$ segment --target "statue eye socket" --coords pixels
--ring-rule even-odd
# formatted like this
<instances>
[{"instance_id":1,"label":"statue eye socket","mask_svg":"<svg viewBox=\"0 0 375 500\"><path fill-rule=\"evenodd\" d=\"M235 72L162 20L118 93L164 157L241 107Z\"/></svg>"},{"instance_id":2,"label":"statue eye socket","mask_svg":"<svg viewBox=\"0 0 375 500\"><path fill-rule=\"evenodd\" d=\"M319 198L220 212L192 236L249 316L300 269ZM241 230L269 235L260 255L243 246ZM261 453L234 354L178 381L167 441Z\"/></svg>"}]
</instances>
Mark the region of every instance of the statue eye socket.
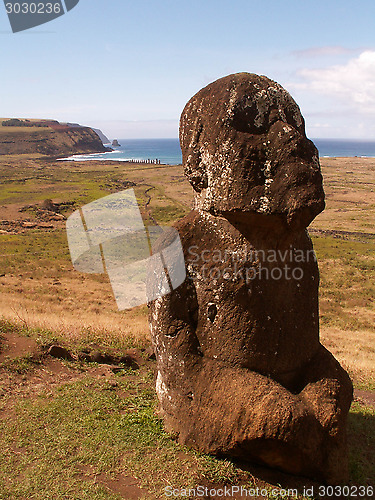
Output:
<instances>
[{"instance_id":1,"label":"statue eye socket","mask_svg":"<svg viewBox=\"0 0 375 500\"><path fill-rule=\"evenodd\" d=\"M209 304L208 306L207 315L209 320L213 323L217 314L217 306L214 304Z\"/></svg>"}]
</instances>

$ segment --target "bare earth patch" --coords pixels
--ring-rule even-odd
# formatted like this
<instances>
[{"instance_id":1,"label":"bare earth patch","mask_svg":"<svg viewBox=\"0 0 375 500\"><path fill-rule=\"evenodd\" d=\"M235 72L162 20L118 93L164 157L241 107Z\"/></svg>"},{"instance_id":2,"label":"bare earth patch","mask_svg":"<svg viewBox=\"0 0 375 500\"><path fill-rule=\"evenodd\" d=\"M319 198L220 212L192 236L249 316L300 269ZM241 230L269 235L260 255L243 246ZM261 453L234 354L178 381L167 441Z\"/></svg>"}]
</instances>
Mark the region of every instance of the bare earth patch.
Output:
<instances>
[{"instance_id":1,"label":"bare earth patch","mask_svg":"<svg viewBox=\"0 0 375 500\"><path fill-rule=\"evenodd\" d=\"M163 435L154 413L155 396L153 374L155 367L150 361L137 372L114 372L110 365L63 361L46 356L42 346L52 340L74 350L94 343L123 350L133 345L149 345L149 331L146 305L124 312L118 312L108 278L103 275L84 275L75 271L71 264L65 233L65 218L77 207L133 184L144 218L151 216L161 224L170 224L190 210L193 195L180 167L149 166L112 162L57 162L35 157L2 157L0 161L1 188L0 193L0 320L7 320L23 330L22 334L5 332L0 335L0 420L14 436L13 443L3 444L5 470L4 474L13 492L27 480L31 487L13 498L18 500L31 497L47 480L51 490L44 497L60 499L49 470L64 477L65 482L87 499L146 498L161 498L161 486L173 483L188 484L224 485L227 481L270 487L277 485L302 485L301 481L259 467L239 466L209 458L198 458L189 451L174 448L171 440ZM349 439L352 452L351 481L357 484L373 484L374 468L373 458L375 365L374 241L375 227L375 159L321 159L327 197L327 208L312 224L311 231L321 270L321 341L349 372L355 384L355 401L352 407ZM87 456L70 445L92 412L91 424L103 441L107 437L104 424L114 417L112 450L122 447L116 431L124 418L144 437L155 432L156 443L141 444L139 435L121 458L109 456L94 433L86 439ZM54 428L62 422L49 420L52 411L61 419L60 397L66 406L73 405L68 421L74 431L60 427L61 437L54 434ZM48 198L54 203L73 203L55 220L56 214L37 211ZM38 439L45 444L50 463L44 459L37 447ZM100 447L105 468L91 458ZM44 430L26 420L31 416L41 419ZM128 460L129 449L140 453L134 461ZM150 427L143 433L139 419ZM74 401L80 402L82 409L74 411ZM60 455L54 454L53 448L61 446ZM11 428L13 422L19 422L19 430ZM49 411L38 413L45 403ZM67 466L66 477L59 463ZM35 447L30 436L35 434Z\"/></svg>"}]
</instances>

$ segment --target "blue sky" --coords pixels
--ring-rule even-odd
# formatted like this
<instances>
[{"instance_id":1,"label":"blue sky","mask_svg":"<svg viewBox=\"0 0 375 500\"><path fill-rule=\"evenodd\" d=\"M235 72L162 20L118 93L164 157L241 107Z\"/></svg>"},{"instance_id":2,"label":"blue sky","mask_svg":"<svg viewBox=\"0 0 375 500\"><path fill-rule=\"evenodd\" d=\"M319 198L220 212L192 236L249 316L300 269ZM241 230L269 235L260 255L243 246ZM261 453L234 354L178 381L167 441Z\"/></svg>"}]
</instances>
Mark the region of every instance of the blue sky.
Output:
<instances>
[{"instance_id":1,"label":"blue sky","mask_svg":"<svg viewBox=\"0 0 375 500\"><path fill-rule=\"evenodd\" d=\"M310 137L375 138L375 6L374 0L350 1L316 0L309 2L290 0L235 0L230 1L216 0L161 0L129 2L125 0L80 0L79 4L67 14L45 25L17 34L12 34L4 8L0 4L0 43L1 79L0 116L40 117L71 121L98 127L111 137L177 137L179 116L187 100L206 84L227 74L242 71L264 74L282 84L292 95L301 107Z\"/></svg>"}]
</instances>

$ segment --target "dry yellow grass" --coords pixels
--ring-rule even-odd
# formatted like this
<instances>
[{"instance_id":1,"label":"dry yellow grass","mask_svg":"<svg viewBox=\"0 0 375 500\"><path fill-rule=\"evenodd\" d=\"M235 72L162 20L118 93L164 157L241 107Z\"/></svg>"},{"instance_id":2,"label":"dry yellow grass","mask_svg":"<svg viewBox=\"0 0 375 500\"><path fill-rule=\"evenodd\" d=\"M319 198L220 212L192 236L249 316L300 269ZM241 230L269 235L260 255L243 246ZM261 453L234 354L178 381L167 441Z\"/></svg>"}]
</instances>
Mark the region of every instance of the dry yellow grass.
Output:
<instances>
[{"instance_id":1,"label":"dry yellow grass","mask_svg":"<svg viewBox=\"0 0 375 500\"><path fill-rule=\"evenodd\" d=\"M331 327L326 327L321 329L321 341L325 347L329 350L349 373L358 385L370 386L375 389L375 333L367 330L360 330L356 331L350 330L343 330Z\"/></svg>"},{"instance_id":2,"label":"dry yellow grass","mask_svg":"<svg viewBox=\"0 0 375 500\"><path fill-rule=\"evenodd\" d=\"M93 304L85 306L83 302L75 306L74 310L69 310L62 305L56 304L52 306L44 302L27 299L20 300L15 296L3 294L0 306L0 317L17 325L54 332L60 338L65 339L67 344L88 340L97 339L105 343L112 343L115 338L122 342L128 338L141 343L148 341L149 337L147 315L145 309L141 307L125 313L113 312L94 310Z\"/></svg>"},{"instance_id":3,"label":"dry yellow grass","mask_svg":"<svg viewBox=\"0 0 375 500\"><path fill-rule=\"evenodd\" d=\"M317 217L310 226L314 229L356 231L375 233L375 158L322 158L321 163L326 195L326 210Z\"/></svg>"},{"instance_id":4,"label":"dry yellow grass","mask_svg":"<svg viewBox=\"0 0 375 500\"><path fill-rule=\"evenodd\" d=\"M9 240L3 248L21 242L28 241L28 246L15 257L16 263L0 257L0 281L1 291L0 316L12 321L54 331L69 341L84 338L88 333L97 335L103 339L117 337L122 339L131 336L140 340L148 339L147 310L146 306L125 312L118 312L108 279L104 277L83 275L74 271L70 262L66 241L61 237L62 224L49 233L26 233L13 243ZM185 178L181 166L149 166L110 162L84 162L80 163L39 161L35 158L0 158L0 171L3 178L8 175L9 182L1 188L0 220L15 214L21 203L27 203L30 194L34 203L47 197L59 201L76 199L80 205L121 188L120 181L136 182L135 192L142 205L146 202L145 191L151 187L151 210L160 223L168 223L189 211L192 201L192 190ZM370 255L360 237L358 241L329 240L329 238L314 238L321 271L322 341L348 370L358 384L374 385L374 368L375 364L374 341L375 308L373 287L374 277L373 264L374 256ZM312 224L313 230L335 230L370 233L375 233L375 159L350 158L346 159L322 159L322 168L327 196L327 208ZM38 243L35 257L28 252Z\"/></svg>"}]
</instances>

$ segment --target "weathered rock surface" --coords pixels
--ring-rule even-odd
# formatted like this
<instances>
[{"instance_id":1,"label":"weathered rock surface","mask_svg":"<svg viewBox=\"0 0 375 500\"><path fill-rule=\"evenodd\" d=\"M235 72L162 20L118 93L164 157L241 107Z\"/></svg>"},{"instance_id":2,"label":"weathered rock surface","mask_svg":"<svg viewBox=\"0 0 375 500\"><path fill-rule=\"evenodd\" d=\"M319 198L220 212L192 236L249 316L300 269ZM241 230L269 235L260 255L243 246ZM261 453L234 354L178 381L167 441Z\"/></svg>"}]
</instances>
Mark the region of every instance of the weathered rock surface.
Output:
<instances>
[{"instance_id":1,"label":"weathered rock surface","mask_svg":"<svg viewBox=\"0 0 375 500\"><path fill-rule=\"evenodd\" d=\"M240 73L216 81L203 89L188 102L181 116L180 138L185 172L196 193L196 207L214 213L252 212L257 214L282 215L290 222L295 221L305 228L324 207L324 194L322 186L318 152L313 143L306 138L303 118L297 105L291 97L280 85L265 77Z\"/></svg>"},{"instance_id":2,"label":"weathered rock surface","mask_svg":"<svg viewBox=\"0 0 375 500\"><path fill-rule=\"evenodd\" d=\"M181 118L180 137L186 174L195 190L195 210L176 224L184 250L188 279L174 291L150 304L150 326L158 364L157 391L166 429L177 433L180 442L204 452L237 457L332 483L343 481L347 478L346 421L352 397L352 384L346 372L319 341L318 298L319 272L306 227L325 206L317 149L306 137L300 110L289 94L279 85L265 77L242 73L223 78L203 89L186 104Z\"/></svg>"}]
</instances>

